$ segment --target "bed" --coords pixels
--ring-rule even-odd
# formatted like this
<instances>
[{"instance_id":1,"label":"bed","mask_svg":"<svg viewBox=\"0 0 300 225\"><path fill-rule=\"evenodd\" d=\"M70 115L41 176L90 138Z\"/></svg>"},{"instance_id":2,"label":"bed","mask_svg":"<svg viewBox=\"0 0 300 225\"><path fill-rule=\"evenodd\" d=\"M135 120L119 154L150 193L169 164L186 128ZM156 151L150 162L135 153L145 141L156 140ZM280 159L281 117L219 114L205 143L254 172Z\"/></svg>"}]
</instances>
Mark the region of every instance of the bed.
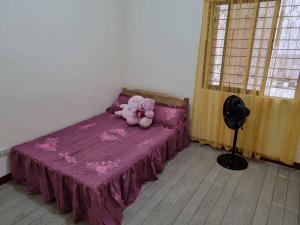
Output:
<instances>
[{"instance_id":1,"label":"bed","mask_svg":"<svg viewBox=\"0 0 300 225\"><path fill-rule=\"evenodd\" d=\"M162 171L167 160L175 156L177 152L189 144L188 129L188 118L186 117L183 122L174 127L170 127L159 124L154 125L147 129L142 129L137 126L128 126L122 118L118 118L109 111L58 131L17 146L13 147L10 155L13 182L17 184L25 184L29 193L41 193L46 202L55 201L59 212L63 213L72 212L73 221L84 219L92 225L108 225L121 224L122 218L122 212L125 207L135 201L143 183L157 179L157 174ZM175 107L187 107L188 99L181 99L157 93L138 90L129 90L123 87L122 94L130 97L137 94L155 99L160 104Z\"/></svg>"}]
</instances>

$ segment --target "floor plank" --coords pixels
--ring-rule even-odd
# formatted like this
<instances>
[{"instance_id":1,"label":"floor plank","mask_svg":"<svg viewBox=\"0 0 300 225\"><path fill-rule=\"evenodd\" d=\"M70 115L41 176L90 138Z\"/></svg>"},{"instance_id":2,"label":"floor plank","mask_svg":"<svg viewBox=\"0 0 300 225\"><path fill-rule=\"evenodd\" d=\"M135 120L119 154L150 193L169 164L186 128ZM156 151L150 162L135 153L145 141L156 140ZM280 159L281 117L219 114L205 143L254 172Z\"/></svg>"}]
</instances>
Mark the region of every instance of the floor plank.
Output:
<instances>
[{"instance_id":1,"label":"floor plank","mask_svg":"<svg viewBox=\"0 0 300 225\"><path fill-rule=\"evenodd\" d=\"M273 198L273 202L283 206L285 205L287 190L289 173L289 169L284 167L280 167L278 172L278 176L277 176L275 188Z\"/></svg>"},{"instance_id":2,"label":"floor plank","mask_svg":"<svg viewBox=\"0 0 300 225\"><path fill-rule=\"evenodd\" d=\"M270 212L268 221L268 225L279 225L283 224L284 207L282 205L272 202Z\"/></svg>"},{"instance_id":3,"label":"floor plank","mask_svg":"<svg viewBox=\"0 0 300 225\"><path fill-rule=\"evenodd\" d=\"M288 183L286 201L286 208L292 209L296 211L299 211L299 202L300 192L299 194L300 186L300 181L296 179L293 179L291 172L292 173L291 171L290 171Z\"/></svg>"},{"instance_id":4,"label":"floor plank","mask_svg":"<svg viewBox=\"0 0 300 225\"><path fill-rule=\"evenodd\" d=\"M211 175L208 173L218 173L219 169L211 169L215 165L215 160L213 156L211 157L207 154L202 155L202 159L206 160L201 163L196 163L184 176L179 182L168 194L164 199L162 199L155 209L151 212L142 225L157 224L167 224L167 220L162 223L160 220L166 218L171 219L171 215L167 215L163 213L167 208L170 213L170 208L174 205L179 202L183 205L188 202L197 188L200 184L205 178L205 177Z\"/></svg>"},{"instance_id":5,"label":"floor plank","mask_svg":"<svg viewBox=\"0 0 300 225\"><path fill-rule=\"evenodd\" d=\"M299 223L298 218L299 220L299 212L296 211L288 208L285 208L284 213L283 225L298 225Z\"/></svg>"},{"instance_id":6,"label":"floor plank","mask_svg":"<svg viewBox=\"0 0 300 225\"><path fill-rule=\"evenodd\" d=\"M238 186L232 197L231 201L230 201L223 218L222 219L221 224L235 224L235 221L237 218L240 207L241 208L243 201L247 194L250 188L250 186L254 179L255 178L256 170L255 168L250 166L244 173L242 177L241 181Z\"/></svg>"},{"instance_id":7,"label":"floor plank","mask_svg":"<svg viewBox=\"0 0 300 225\"><path fill-rule=\"evenodd\" d=\"M230 170L222 170L218 178L209 192L196 211L190 223L188 224L193 225L204 225L214 206L219 197L222 192L224 187L227 183L232 173Z\"/></svg>"},{"instance_id":8,"label":"floor plank","mask_svg":"<svg viewBox=\"0 0 300 225\"><path fill-rule=\"evenodd\" d=\"M219 224L220 224L226 212L228 206L231 200L233 195L241 180L242 174L243 176L244 171L233 171L232 174L224 188L212 210L211 214L210 214L205 223L206 225Z\"/></svg>"},{"instance_id":9,"label":"floor plank","mask_svg":"<svg viewBox=\"0 0 300 225\"><path fill-rule=\"evenodd\" d=\"M279 167L278 175L277 175L275 187L272 202L268 220L268 225L279 225L283 224L284 211L286 200L288 183L289 173L289 169L285 167Z\"/></svg>"},{"instance_id":10,"label":"floor plank","mask_svg":"<svg viewBox=\"0 0 300 225\"><path fill-rule=\"evenodd\" d=\"M205 163L205 157L202 157L202 154L199 154L199 156L191 159L191 161L184 167L180 168L174 176L172 176L170 180L158 191L151 198L147 203L147 204L140 208L138 212L129 220L128 224L130 224L135 225L133 224L140 225L144 221L151 212L159 203L161 199L163 199L182 178L189 170L192 170L193 166L198 164Z\"/></svg>"},{"instance_id":11,"label":"floor plank","mask_svg":"<svg viewBox=\"0 0 300 225\"><path fill-rule=\"evenodd\" d=\"M255 211L254 216L252 220L252 224L255 225L266 225L268 221L274 190L278 171L278 166L272 164L270 165L269 165L268 169L261 192Z\"/></svg>"},{"instance_id":12,"label":"floor plank","mask_svg":"<svg viewBox=\"0 0 300 225\"><path fill-rule=\"evenodd\" d=\"M262 188L266 175L268 167L266 164L261 164L256 170L254 173L254 177L252 177L251 181L248 188L247 189L245 188L247 191L244 195L242 202L238 203L237 208L236 219L234 224L245 225L250 225L252 222L252 220L260 194L261 194ZM227 223L222 223L225 224Z\"/></svg>"},{"instance_id":13,"label":"floor plank","mask_svg":"<svg viewBox=\"0 0 300 225\"><path fill-rule=\"evenodd\" d=\"M4 225L11 224L15 224L21 220L25 218L34 211L38 209L39 208L43 208L44 204L40 195L30 195L26 198L25 198L18 204L13 207L3 211L0 215L1 220L0 224L6 224Z\"/></svg>"},{"instance_id":14,"label":"floor plank","mask_svg":"<svg viewBox=\"0 0 300 225\"><path fill-rule=\"evenodd\" d=\"M126 224L138 211L142 207L146 204L153 195L157 192L176 174L179 169L183 167L187 168L188 165L192 162L194 157L198 157L199 155L204 153L204 151L199 151L198 146L192 145L194 146L189 147L189 151L180 152L178 156L173 160L169 163L168 162L167 167L159 177L159 178L160 179L155 182L150 182L143 187L142 192L144 194L139 196L134 203L125 209L124 214L123 223Z\"/></svg>"}]
</instances>

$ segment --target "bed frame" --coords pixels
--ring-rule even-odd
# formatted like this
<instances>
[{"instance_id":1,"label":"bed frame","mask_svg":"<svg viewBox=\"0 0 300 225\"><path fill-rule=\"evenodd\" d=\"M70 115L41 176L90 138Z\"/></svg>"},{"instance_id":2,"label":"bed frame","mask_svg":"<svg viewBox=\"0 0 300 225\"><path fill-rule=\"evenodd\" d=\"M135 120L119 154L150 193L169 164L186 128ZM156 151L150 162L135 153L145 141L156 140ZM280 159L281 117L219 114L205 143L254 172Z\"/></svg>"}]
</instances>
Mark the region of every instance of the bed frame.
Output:
<instances>
[{"instance_id":1,"label":"bed frame","mask_svg":"<svg viewBox=\"0 0 300 225\"><path fill-rule=\"evenodd\" d=\"M122 93L129 96L137 95L141 95L141 96L154 99L156 102L169 105L178 106L189 106L189 98L187 98L181 99L176 97L161 93L156 92L148 91L137 89L132 89L122 88Z\"/></svg>"},{"instance_id":2,"label":"bed frame","mask_svg":"<svg viewBox=\"0 0 300 225\"><path fill-rule=\"evenodd\" d=\"M27 191L34 193L41 192L46 203L56 199L58 211L63 213L72 212L72 218L76 220L83 219L87 220L89 224L121 224L123 209L137 198L142 183L157 179L156 175L164 168L165 162L189 144L187 126L183 123L171 129L167 129L162 126L154 126L146 131L139 128L128 127L125 121L116 118L108 112L73 125L57 135L50 134L22 145L14 146L10 154L12 175L14 183L27 184ZM130 96L138 94L152 98L161 103L179 106L186 106L188 99L181 99L163 94L139 90L129 90L125 88L121 92ZM115 171L106 174L102 172L98 173L97 168L103 163L108 170L117 167ZM98 126L89 132L79 131L82 125L95 126L98 122ZM74 157L69 162L65 156L74 150L83 153ZM93 142L87 142L81 146L75 144L92 137ZM63 138L71 133L75 135L71 142ZM132 148L138 148L139 143L143 144L140 151L132 151ZM67 163L76 163L78 159L78 164L71 169ZM126 136L119 135L118 130L124 130ZM148 141L153 138L153 145L149 146ZM140 139L136 139L138 130L140 133ZM114 141L114 145L109 142L105 143L101 141ZM36 152L45 154L37 157ZM126 148L121 144L129 143ZM91 176L88 178L83 180L83 176ZM77 205L82 201L86 203L82 205ZM118 158L127 157L124 161ZM97 198L91 202L89 198ZM49 160L41 163L44 158ZM54 170L62 167L66 169ZM112 149L107 151L106 146ZM104 134L110 138L104 138ZM53 158L49 159L49 153ZM124 189L126 194L122 196ZM61 144L56 145L57 141ZM73 172L68 173L69 169Z\"/></svg>"}]
</instances>

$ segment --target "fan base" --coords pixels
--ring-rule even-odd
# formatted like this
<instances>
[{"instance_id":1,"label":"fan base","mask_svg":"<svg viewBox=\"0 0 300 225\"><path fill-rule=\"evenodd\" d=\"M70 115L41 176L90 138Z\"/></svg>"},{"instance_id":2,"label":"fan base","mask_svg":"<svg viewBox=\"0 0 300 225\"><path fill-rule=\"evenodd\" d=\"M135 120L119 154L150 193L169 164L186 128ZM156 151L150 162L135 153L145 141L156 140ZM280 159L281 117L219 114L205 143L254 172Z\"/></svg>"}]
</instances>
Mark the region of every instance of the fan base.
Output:
<instances>
[{"instance_id":1,"label":"fan base","mask_svg":"<svg viewBox=\"0 0 300 225\"><path fill-rule=\"evenodd\" d=\"M219 156L218 155L217 161L221 166L227 168L227 169L236 170L243 170L247 168L248 166L248 162L243 158L241 156L229 154L223 154Z\"/></svg>"}]
</instances>

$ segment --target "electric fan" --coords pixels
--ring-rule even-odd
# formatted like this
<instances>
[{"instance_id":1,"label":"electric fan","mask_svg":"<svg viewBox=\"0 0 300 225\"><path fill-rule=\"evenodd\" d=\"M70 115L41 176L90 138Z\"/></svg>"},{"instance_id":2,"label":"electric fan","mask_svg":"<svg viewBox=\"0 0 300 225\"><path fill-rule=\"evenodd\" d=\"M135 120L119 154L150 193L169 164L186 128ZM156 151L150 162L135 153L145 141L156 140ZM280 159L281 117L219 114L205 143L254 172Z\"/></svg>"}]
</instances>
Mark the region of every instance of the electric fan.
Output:
<instances>
[{"instance_id":1,"label":"electric fan","mask_svg":"<svg viewBox=\"0 0 300 225\"><path fill-rule=\"evenodd\" d=\"M223 114L224 120L227 126L232 129L234 130L234 135L233 146L231 154L223 154L219 156L218 155L217 161L220 165L228 169L237 170L242 170L247 168L248 164L246 160L242 157L236 154L236 145L238 133L238 129L242 127L250 113L250 111L245 105L242 99L237 96L233 95L230 95L225 101L223 107Z\"/></svg>"}]
</instances>

